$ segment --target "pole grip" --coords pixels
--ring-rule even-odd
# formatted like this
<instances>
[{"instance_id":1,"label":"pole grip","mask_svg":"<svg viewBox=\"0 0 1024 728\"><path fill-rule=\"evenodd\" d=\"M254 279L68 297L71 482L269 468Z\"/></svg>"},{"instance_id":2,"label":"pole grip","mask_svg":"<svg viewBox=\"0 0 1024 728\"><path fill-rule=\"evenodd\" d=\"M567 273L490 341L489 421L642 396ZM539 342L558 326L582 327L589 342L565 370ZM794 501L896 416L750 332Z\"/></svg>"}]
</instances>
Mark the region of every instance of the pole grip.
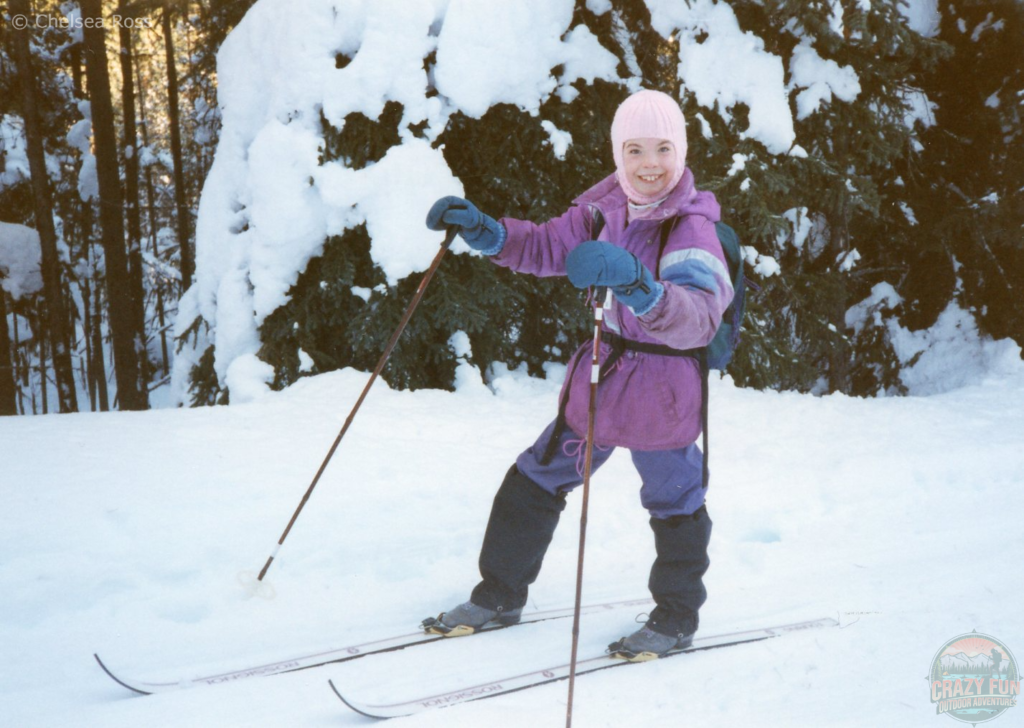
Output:
<instances>
[{"instance_id":1,"label":"pole grip","mask_svg":"<svg viewBox=\"0 0 1024 728\"><path fill-rule=\"evenodd\" d=\"M441 248L447 250L453 242L459 230L458 226L452 225L447 228L445 237L441 244Z\"/></svg>"}]
</instances>

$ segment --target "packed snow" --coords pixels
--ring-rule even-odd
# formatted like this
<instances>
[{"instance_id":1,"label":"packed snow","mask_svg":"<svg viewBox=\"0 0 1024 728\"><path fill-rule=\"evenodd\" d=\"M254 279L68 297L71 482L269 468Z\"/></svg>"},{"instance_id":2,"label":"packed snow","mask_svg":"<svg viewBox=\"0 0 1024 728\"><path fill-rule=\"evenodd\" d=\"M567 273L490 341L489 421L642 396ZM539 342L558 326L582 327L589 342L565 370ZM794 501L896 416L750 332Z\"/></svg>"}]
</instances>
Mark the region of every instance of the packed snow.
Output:
<instances>
[{"instance_id":1,"label":"packed snow","mask_svg":"<svg viewBox=\"0 0 1024 728\"><path fill-rule=\"evenodd\" d=\"M145 697L133 695L100 672L92 653L129 678L173 681L415 631L418 622L465 599L476 580L476 558L493 495L508 465L554 414L560 366L543 381L500 370L486 387L479 371L461 361L458 390L403 392L377 382L267 576L264 597L250 588L369 375L351 369L312 377L248 405L126 413L59 415L0 419L6 501L0 520L0 645L0 717L10 726L197 726L366 725L328 689L330 677L355 699L410 699L498 676L567 663L572 637L566 620L289 674ZM978 629L1024 654L1024 627L1016 614L1024 594L1017 557L1024 544L1024 372L1019 359L994 375L963 359L976 376L969 386L926 397L861 399L743 390L726 379L712 381L710 514L715 522L701 631L706 634L831 616L843 627L581 677L576 684L574 725L826 726L937 726L947 720L936 716L925 677L934 653L951 636ZM584 603L643 598L654 546L629 455L620 451L593 477L585 570ZM401 720L412 727L559 725L565 719L565 682ZM572 605L581 497L570 500L527 611ZM582 621L581 654L590 655L635 627L633 611ZM452 345L466 356L469 341L457 334ZM996 724L1013 726L1018 707Z\"/></svg>"}]
</instances>

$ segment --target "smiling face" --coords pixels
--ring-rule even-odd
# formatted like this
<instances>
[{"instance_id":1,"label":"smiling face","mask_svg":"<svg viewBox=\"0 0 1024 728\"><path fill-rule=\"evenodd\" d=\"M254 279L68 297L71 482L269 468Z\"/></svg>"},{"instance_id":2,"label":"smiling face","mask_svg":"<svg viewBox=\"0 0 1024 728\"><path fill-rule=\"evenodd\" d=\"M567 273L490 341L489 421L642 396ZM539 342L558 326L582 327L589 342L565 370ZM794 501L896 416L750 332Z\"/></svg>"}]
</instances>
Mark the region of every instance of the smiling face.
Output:
<instances>
[{"instance_id":1,"label":"smiling face","mask_svg":"<svg viewBox=\"0 0 1024 728\"><path fill-rule=\"evenodd\" d=\"M672 179L676 166L676 149L671 141L657 138L628 139L623 145L623 171L636 191L644 195L654 197L666 191Z\"/></svg>"}]
</instances>

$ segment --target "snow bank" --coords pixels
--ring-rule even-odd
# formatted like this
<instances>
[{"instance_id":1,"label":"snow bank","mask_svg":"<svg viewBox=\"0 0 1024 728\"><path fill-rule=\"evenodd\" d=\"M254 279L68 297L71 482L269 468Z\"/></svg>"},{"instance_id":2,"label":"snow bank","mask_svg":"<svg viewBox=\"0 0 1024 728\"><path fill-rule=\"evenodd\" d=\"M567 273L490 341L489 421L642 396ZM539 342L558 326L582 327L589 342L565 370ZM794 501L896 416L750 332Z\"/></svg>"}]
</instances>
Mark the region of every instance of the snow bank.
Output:
<instances>
[{"instance_id":1,"label":"snow bank","mask_svg":"<svg viewBox=\"0 0 1024 728\"><path fill-rule=\"evenodd\" d=\"M894 351L902 365L900 379L910 395L933 395L980 383L992 377L1024 374L1024 363L1021 359L1021 347L1011 339L995 340L980 334L974 315L952 300L929 329L913 331L903 327L892 317L883 314L899 305L903 299L889 283L876 284L869 296L848 310L845 323L858 334L866 325L885 326Z\"/></svg>"},{"instance_id":2,"label":"snow bank","mask_svg":"<svg viewBox=\"0 0 1024 728\"><path fill-rule=\"evenodd\" d=\"M921 395L935 394L978 383L989 377L1024 371L1024 364L1021 360L1021 347L1011 339L993 340L980 334L974 316L952 300L930 329L914 332L892 324L890 329L893 346L901 362L906 365L901 371L900 377L910 394Z\"/></svg>"},{"instance_id":3,"label":"snow bank","mask_svg":"<svg viewBox=\"0 0 1024 728\"><path fill-rule=\"evenodd\" d=\"M572 620L445 642L338 665L146 697L132 696L98 669L94 651L125 676L171 682L417 631L417 622L466 599L477 579L477 556L494 493L510 463L555 414L559 384L495 368L487 391L397 391L377 382L266 577L277 596L264 600L245 590L245 574L262 566L368 377L350 369L312 377L248 405L196 409L0 418L5 500L0 516L0 711L5 725L134 728L138 726L366 726L367 720L345 709L326 685L329 677L356 699L410 699L499 676L568 662ZM743 390L715 376L711 384L712 476L707 505L714 523L701 628L705 635L822 617L839 618L843 627L588 675L576 682L574 715L580 727L699 726L940 726L924 675L942 641L975 629L1004 640L1019 658L1024 647L1018 555L1024 547L1024 446L1024 372L936 396L866 399ZM645 598L654 546L629 453L619 451L594 475L590 497L583 602ZM566 682L437 711L404 722L410 726L555 726L564 723ZM527 607L528 612L573 604L582 493L571 494ZM635 627L635 612L619 611L580 624L581 657L591 656ZM467 339L457 335L452 346L467 355Z\"/></svg>"}]
</instances>

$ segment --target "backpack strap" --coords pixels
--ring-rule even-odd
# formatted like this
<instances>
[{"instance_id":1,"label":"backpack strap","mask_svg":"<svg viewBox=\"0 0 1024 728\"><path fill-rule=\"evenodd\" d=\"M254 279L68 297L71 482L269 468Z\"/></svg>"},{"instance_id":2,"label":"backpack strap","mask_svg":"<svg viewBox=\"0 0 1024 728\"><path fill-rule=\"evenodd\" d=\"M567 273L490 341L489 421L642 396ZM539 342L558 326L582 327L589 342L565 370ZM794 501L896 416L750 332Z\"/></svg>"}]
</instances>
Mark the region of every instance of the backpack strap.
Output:
<instances>
[{"instance_id":1,"label":"backpack strap","mask_svg":"<svg viewBox=\"0 0 1024 728\"><path fill-rule=\"evenodd\" d=\"M601 210L595 205L590 205L589 207L591 214L591 222L589 234L591 240L597 240L597 239L605 224L604 216Z\"/></svg>"},{"instance_id":2,"label":"backpack strap","mask_svg":"<svg viewBox=\"0 0 1024 728\"><path fill-rule=\"evenodd\" d=\"M709 483L709 393L709 369L707 351L706 347L698 349L698 359L701 377L701 410L702 432L702 489L707 490Z\"/></svg>"},{"instance_id":3,"label":"backpack strap","mask_svg":"<svg viewBox=\"0 0 1024 728\"><path fill-rule=\"evenodd\" d=\"M697 359L700 368L701 384L701 412L702 434L702 487L706 490L709 484L709 438L708 434L709 424L709 376L710 370L708 362L707 347L703 347L695 349L687 350L684 354ZM662 222L660 226L660 242L657 269L657 275L660 279L660 264L670 236L678 219L674 217Z\"/></svg>"},{"instance_id":4,"label":"backpack strap","mask_svg":"<svg viewBox=\"0 0 1024 728\"><path fill-rule=\"evenodd\" d=\"M655 274L656 278L660 278L660 264L670 236L675 227L678 218L674 217L662 222L659 227L660 242Z\"/></svg>"}]
</instances>

